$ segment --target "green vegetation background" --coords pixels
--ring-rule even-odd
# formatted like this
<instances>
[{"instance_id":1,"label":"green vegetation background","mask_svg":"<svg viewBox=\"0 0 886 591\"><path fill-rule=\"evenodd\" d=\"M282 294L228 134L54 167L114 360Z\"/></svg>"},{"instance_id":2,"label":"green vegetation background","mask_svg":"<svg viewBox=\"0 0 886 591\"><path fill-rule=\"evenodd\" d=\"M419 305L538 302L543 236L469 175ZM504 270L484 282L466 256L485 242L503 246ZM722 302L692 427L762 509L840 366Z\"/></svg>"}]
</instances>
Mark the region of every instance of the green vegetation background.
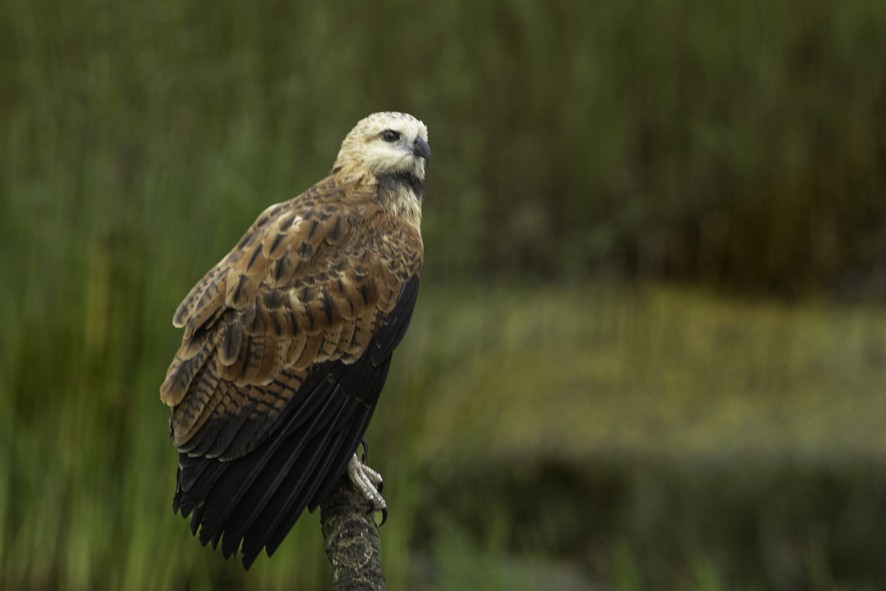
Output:
<instances>
[{"instance_id":1,"label":"green vegetation background","mask_svg":"<svg viewBox=\"0 0 886 591\"><path fill-rule=\"evenodd\" d=\"M392 517L381 533L390 588L477 589L876 589L886 584L886 307L886 3L870 1L528 2L236 3L0 0L0 589L322 588L329 585L315 517L304 517L274 559L260 559L250 573L200 547L171 508L175 460L157 390L180 336L169 323L179 299L266 205L294 195L328 171L342 137L360 117L377 110L406 110L428 123L433 151L425 207L426 268L415 322L400 352L370 433L374 465L384 473Z\"/></svg>"}]
</instances>

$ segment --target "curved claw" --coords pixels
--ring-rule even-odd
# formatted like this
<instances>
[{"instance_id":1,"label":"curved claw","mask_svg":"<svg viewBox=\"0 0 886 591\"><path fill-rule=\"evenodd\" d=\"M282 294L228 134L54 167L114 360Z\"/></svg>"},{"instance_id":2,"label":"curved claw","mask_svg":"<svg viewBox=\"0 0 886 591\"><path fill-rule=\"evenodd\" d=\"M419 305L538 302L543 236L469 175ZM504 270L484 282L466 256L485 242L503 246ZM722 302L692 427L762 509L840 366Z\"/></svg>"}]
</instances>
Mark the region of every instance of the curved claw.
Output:
<instances>
[{"instance_id":1,"label":"curved claw","mask_svg":"<svg viewBox=\"0 0 886 591\"><path fill-rule=\"evenodd\" d=\"M379 528L383 526L386 522L388 518L388 510L386 507L379 509L372 507L371 506L367 514L373 514L377 511L381 512L382 516L382 520L378 525Z\"/></svg>"},{"instance_id":2,"label":"curved claw","mask_svg":"<svg viewBox=\"0 0 886 591\"><path fill-rule=\"evenodd\" d=\"M367 463L369 450L368 449L368 441L365 436L361 438L360 444L363 448L363 452L361 455L361 459L364 464Z\"/></svg>"}]
</instances>

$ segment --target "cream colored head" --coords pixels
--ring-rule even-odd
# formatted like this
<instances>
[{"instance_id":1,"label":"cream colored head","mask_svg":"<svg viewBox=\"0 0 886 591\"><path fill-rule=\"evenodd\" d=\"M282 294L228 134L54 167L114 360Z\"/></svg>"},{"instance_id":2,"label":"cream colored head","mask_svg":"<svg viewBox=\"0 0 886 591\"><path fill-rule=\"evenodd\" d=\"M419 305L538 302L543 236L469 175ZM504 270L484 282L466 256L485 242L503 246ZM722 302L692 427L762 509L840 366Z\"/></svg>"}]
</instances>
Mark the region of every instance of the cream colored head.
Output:
<instances>
[{"instance_id":1,"label":"cream colored head","mask_svg":"<svg viewBox=\"0 0 886 591\"><path fill-rule=\"evenodd\" d=\"M332 170L348 173L367 171L376 176L388 174L412 174L421 181L425 176L425 167L430 158L427 128L423 122L408 114L396 112L378 112L370 115L358 122L344 140Z\"/></svg>"}]
</instances>

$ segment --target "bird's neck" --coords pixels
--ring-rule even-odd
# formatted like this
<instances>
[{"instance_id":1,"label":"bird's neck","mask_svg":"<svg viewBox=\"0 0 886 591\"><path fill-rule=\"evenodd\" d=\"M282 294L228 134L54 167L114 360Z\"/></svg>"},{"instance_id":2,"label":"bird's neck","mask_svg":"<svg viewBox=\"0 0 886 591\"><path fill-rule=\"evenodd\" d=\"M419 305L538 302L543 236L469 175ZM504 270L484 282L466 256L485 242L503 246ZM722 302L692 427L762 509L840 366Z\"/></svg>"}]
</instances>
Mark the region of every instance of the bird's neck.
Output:
<instances>
[{"instance_id":1,"label":"bird's neck","mask_svg":"<svg viewBox=\"0 0 886 591\"><path fill-rule=\"evenodd\" d=\"M423 181L414 174L405 172L377 175L377 197L383 208L392 214L401 217L420 230L421 218L421 208L424 191Z\"/></svg>"},{"instance_id":2,"label":"bird's neck","mask_svg":"<svg viewBox=\"0 0 886 591\"><path fill-rule=\"evenodd\" d=\"M383 209L392 215L402 218L420 231L422 213L421 209L424 192L423 180L415 174L410 172L374 174L361 167L336 164L331 173L338 181L357 188L361 191L367 190L374 193L376 199Z\"/></svg>"}]
</instances>

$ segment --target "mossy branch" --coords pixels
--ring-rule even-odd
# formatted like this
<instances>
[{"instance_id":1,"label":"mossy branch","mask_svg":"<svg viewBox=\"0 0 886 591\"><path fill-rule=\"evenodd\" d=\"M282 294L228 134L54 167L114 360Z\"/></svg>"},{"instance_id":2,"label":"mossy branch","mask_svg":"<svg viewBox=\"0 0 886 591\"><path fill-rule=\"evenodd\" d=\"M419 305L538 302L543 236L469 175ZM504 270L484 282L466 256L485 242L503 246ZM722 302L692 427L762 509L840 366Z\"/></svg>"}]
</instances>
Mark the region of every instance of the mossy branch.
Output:
<instances>
[{"instance_id":1,"label":"mossy branch","mask_svg":"<svg viewBox=\"0 0 886 591\"><path fill-rule=\"evenodd\" d=\"M386 588L380 561L380 544L378 528L368 502L345 475L329 496L321 505L321 525L324 542L324 549L327 555L332 575L333 587L336 591L382 590Z\"/></svg>"}]
</instances>

